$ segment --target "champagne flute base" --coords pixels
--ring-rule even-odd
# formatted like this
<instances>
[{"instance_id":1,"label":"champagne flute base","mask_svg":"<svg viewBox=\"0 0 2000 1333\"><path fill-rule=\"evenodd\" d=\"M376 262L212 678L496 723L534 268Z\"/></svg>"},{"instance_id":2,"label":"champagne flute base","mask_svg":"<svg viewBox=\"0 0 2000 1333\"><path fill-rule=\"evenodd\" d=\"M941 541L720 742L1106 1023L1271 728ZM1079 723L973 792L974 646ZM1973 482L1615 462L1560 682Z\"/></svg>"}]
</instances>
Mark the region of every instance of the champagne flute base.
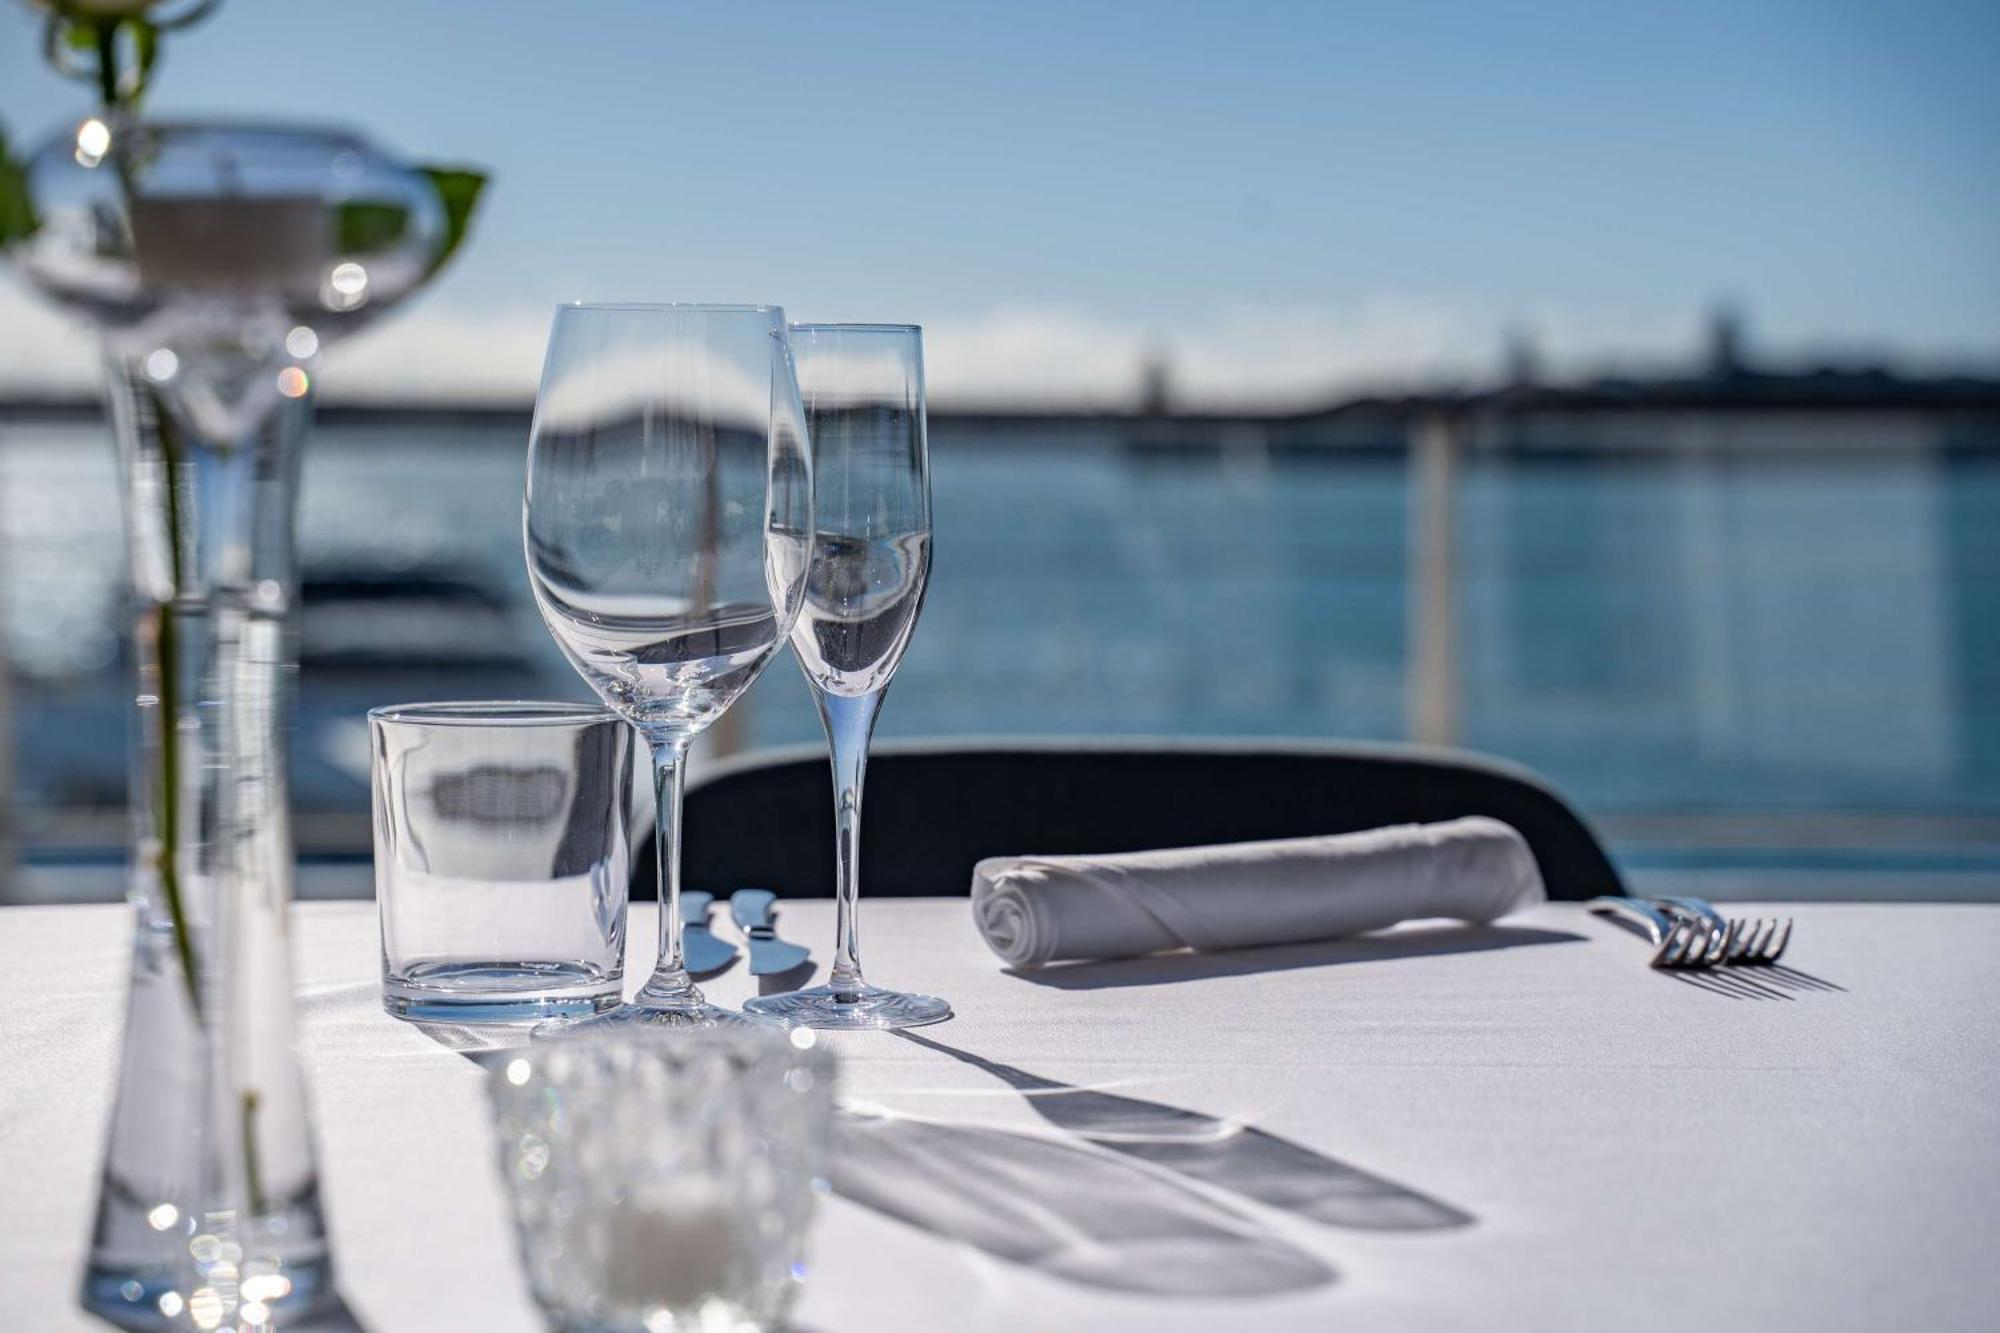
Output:
<instances>
[{"instance_id":1,"label":"champagne flute base","mask_svg":"<svg viewBox=\"0 0 2000 1333\"><path fill-rule=\"evenodd\" d=\"M800 1026L827 1029L897 1029L937 1023L953 1017L950 1003L934 996L886 990L863 983L856 985L823 985L799 991L752 998L745 1003L745 1011L757 1017L781 1019Z\"/></svg>"}]
</instances>

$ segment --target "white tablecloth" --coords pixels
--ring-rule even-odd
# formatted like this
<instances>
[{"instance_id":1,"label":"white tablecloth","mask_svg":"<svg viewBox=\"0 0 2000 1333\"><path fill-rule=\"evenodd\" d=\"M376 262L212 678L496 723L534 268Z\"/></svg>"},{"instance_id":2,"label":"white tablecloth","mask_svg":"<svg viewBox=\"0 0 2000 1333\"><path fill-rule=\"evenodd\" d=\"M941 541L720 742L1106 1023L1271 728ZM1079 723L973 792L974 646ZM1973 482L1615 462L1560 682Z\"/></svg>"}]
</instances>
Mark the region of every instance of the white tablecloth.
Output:
<instances>
[{"instance_id":1,"label":"white tablecloth","mask_svg":"<svg viewBox=\"0 0 2000 1333\"><path fill-rule=\"evenodd\" d=\"M1791 976L1749 983L1685 980L1647 970L1640 943L1568 904L1538 908L1494 929L1403 930L1369 942L1097 965L1025 979L1001 971L958 900L864 904L864 953L873 979L950 996L960 1016L917 1036L839 1035L849 1101L901 1114L848 1139L838 1198L823 1209L800 1326L826 1333L907 1330L1217 1329L1994 1328L2000 1309L2000 907L1799 905ZM373 904L316 902L299 908L301 1048L319 1119L323 1179L344 1292L363 1326L382 1332L537 1328L513 1260L475 1063L379 1010ZM122 907L0 909L8 1020L0 1026L0 1329L95 1328L72 1304L88 1230L126 966ZM1212 1150L1144 1146L1206 1116L1245 1128ZM787 906L783 933L825 953L830 904ZM651 910L634 910L634 986L651 954ZM707 989L734 1002L755 986L739 966Z\"/></svg>"}]
</instances>

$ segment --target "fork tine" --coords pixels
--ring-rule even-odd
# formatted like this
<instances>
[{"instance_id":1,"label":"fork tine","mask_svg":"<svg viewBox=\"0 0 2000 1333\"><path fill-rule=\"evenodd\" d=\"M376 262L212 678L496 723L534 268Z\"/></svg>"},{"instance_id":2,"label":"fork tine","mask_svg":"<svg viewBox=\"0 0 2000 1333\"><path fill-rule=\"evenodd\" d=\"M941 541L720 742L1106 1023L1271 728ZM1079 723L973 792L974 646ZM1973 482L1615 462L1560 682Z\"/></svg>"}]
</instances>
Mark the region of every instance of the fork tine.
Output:
<instances>
[{"instance_id":1,"label":"fork tine","mask_svg":"<svg viewBox=\"0 0 2000 1333\"><path fill-rule=\"evenodd\" d=\"M1729 919L1730 925L1730 943L1725 961L1730 964L1740 963L1745 957L1750 936L1754 931L1754 922L1746 918L1734 917Z\"/></svg>"},{"instance_id":2,"label":"fork tine","mask_svg":"<svg viewBox=\"0 0 2000 1333\"><path fill-rule=\"evenodd\" d=\"M1713 962L1718 965L1726 965L1734 962L1740 954L1741 944L1742 920L1738 918L1729 920Z\"/></svg>"},{"instance_id":3,"label":"fork tine","mask_svg":"<svg viewBox=\"0 0 2000 1333\"><path fill-rule=\"evenodd\" d=\"M1782 931L1765 959L1766 963L1775 964L1782 956L1789 943L1793 922L1791 918L1787 918L1783 924Z\"/></svg>"},{"instance_id":4,"label":"fork tine","mask_svg":"<svg viewBox=\"0 0 2000 1333\"><path fill-rule=\"evenodd\" d=\"M1764 924L1762 918L1744 918L1739 947L1734 961L1740 965L1750 965L1756 963L1756 942Z\"/></svg>"},{"instance_id":5,"label":"fork tine","mask_svg":"<svg viewBox=\"0 0 2000 1333\"><path fill-rule=\"evenodd\" d=\"M1668 956L1674 952L1674 941L1680 937L1680 927L1672 924L1660 938L1660 946L1652 952L1651 967L1666 967Z\"/></svg>"},{"instance_id":6,"label":"fork tine","mask_svg":"<svg viewBox=\"0 0 2000 1333\"><path fill-rule=\"evenodd\" d=\"M1779 924L1777 918L1772 918L1765 922L1760 923L1762 928L1752 943L1748 962L1758 965L1769 963L1769 948L1776 934Z\"/></svg>"},{"instance_id":7,"label":"fork tine","mask_svg":"<svg viewBox=\"0 0 2000 1333\"><path fill-rule=\"evenodd\" d=\"M1683 923L1681 946L1674 960L1673 966L1685 969L1698 969L1703 967L1708 938L1705 929L1698 923L1690 920Z\"/></svg>"},{"instance_id":8,"label":"fork tine","mask_svg":"<svg viewBox=\"0 0 2000 1333\"><path fill-rule=\"evenodd\" d=\"M1654 965L1667 970L1682 967L1688 937L1684 921L1675 920L1667 933L1654 960Z\"/></svg>"},{"instance_id":9,"label":"fork tine","mask_svg":"<svg viewBox=\"0 0 2000 1333\"><path fill-rule=\"evenodd\" d=\"M1676 921L1661 937L1655 952L1650 960L1650 966L1663 969L1672 966L1669 959L1679 938L1679 925Z\"/></svg>"}]
</instances>

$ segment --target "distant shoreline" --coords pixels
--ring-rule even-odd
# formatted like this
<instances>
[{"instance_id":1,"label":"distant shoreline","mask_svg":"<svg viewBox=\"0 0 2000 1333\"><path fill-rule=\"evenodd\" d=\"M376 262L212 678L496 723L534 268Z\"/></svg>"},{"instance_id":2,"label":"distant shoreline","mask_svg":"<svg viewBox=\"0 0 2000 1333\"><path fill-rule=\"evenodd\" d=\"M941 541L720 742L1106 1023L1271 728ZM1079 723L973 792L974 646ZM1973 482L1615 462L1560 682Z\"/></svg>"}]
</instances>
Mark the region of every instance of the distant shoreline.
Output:
<instances>
[{"instance_id":1,"label":"distant shoreline","mask_svg":"<svg viewBox=\"0 0 2000 1333\"><path fill-rule=\"evenodd\" d=\"M1783 375L1744 370L1722 375L1638 379L1606 378L1578 384L1532 385L1350 396L1303 408L1110 407L1075 403L1007 404L931 403L932 424L973 429L1013 429L1070 424L1139 427L1155 424L1199 427L1276 426L1362 421L1402 424L1421 417L1503 418L1536 415L1794 411L2000 414L2000 374L1906 377L1884 370L1830 368ZM318 403L315 416L323 423L512 425L532 416L531 400L334 400ZM95 395L76 393L38 395L0 390L0 421L48 422L98 420L103 407Z\"/></svg>"}]
</instances>

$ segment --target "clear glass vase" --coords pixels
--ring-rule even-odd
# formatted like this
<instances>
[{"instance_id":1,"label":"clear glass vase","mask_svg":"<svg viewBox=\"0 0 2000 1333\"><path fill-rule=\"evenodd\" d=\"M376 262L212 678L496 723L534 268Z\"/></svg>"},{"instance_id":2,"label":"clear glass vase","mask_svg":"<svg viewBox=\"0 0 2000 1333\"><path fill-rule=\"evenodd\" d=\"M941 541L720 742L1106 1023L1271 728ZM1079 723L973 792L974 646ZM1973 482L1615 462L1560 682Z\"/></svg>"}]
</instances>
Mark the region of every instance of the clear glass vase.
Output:
<instances>
[{"instance_id":1,"label":"clear glass vase","mask_svg":"<svg viewBox=\"0 0 2000 1333\"><path fill-rule=\"evenodd\" d=\"M123 1048L82 1300L89 1309L124 1327L260 1328L294 1322L337 1303L303 1082L294 1051L289 913L294 865L287 795L288 721L295 668L295 495L318 351L420 288L460 240L478 177L406 167L344 130L231 121L151 123L112 114L88 117L50 138L25 169L33 226L8 255L42 293L87 321L103 335L110 407L124 482L137 712L132 763L134 951Z\"/></svg>"},{"instance_id":2,"label":"clear glass vase","mask_svg":"<svg viewBox=\"0 0 2000 1333\"><path fill-rule=\"evenodd\" d=\"M309 410L306 397L282 399L237 438L212 438L189 432L139 358L108 354L109 390L126 493L138 707L133 781L135 942L123 1048L84 1291L85 1306L127 1327L166 1327L185 1314L198 1327L230 1327L252 1301L275 1317L315 1309L333 1299L332 1271L302 1079L295 1058L288 918L294 858L287 805L287 721L295 661L289 617L296 590L292 536L295 478Z\"/></svg>"}]
</instances>

